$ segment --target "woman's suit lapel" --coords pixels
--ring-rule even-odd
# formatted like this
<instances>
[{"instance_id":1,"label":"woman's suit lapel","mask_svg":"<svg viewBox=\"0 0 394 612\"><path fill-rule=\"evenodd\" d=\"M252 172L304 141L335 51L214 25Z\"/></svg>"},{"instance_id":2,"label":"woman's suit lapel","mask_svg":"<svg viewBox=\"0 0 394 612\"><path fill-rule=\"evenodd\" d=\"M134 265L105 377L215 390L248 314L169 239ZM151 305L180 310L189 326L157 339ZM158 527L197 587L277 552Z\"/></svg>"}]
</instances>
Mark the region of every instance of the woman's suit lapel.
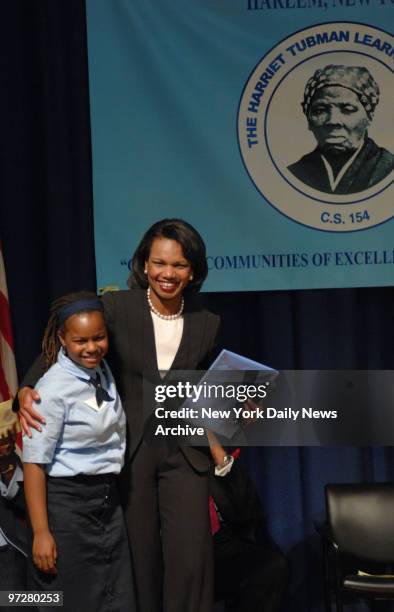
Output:
<instances>
[{"instance_id":1,"label":"woman's suit lapel","mask_svg":"<svg viewBox=\"0 0 394 612\"><path fill-rule=\"evenodd\" d=\"M141 305L142 311L143 327L142 331L143 339L143 370L150 373L155 378L159 377L157 365L157 359L155 341L153 323L145 292L142 292L143 300Z\"/></svg>"}]
</instances>

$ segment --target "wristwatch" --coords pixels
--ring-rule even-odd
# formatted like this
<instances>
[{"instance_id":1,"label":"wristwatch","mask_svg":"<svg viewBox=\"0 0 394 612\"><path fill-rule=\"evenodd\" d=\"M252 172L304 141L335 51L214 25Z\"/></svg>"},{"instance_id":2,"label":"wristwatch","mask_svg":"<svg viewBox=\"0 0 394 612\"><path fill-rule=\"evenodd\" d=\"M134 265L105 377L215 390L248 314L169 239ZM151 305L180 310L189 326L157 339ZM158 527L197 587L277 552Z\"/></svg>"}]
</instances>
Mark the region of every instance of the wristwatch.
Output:
<instances>
[{"instance_id":1,"label":"wristwatch","mask_svg":"<svg viewBox=\"0 0 394 612\"><path fill-rule=\"evenodd\" d=\"M217 467L222 468L228 465L231 461L233 459L231 455L226 454L223 459L223 462Z\"/></svg>"},{"instance_id":2,"label":"wristwatch","mask_svg":"<svg viewBox=\"0 0 394 612\"><path fill-rule=\"evenodd\" d=\"M216 466L215 467L215 475L218 476L225 476L231 469L234 461L234 457L231 455L226 454L223 459L222 463Z\"/></svg>"}]
</instances>

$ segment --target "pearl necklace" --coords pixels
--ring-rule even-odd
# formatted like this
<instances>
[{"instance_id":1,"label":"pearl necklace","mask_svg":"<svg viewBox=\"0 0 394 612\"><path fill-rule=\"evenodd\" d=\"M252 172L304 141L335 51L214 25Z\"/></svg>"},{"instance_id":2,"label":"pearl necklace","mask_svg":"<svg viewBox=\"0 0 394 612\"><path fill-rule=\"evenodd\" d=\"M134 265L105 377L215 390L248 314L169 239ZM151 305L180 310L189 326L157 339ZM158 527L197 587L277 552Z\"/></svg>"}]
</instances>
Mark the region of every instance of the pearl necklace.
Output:
<instances>
[{"instance_id":1,"label":"pearl necklace","mask_svg":"<svg viewBox=\"0 0 394 612\"><path fill-rule=\"evenodd\" d=\"M147 292L147 298L148 302L151 312L152 312L160 318L164 320L174 320L180 318L182 314L184 307L184 299L182 296L181 300L181 304L180 308L177 313L170 315L165 315L159 312L154 306L150 297L150 287L148 287Z\"/></svg>"}]
</instances>

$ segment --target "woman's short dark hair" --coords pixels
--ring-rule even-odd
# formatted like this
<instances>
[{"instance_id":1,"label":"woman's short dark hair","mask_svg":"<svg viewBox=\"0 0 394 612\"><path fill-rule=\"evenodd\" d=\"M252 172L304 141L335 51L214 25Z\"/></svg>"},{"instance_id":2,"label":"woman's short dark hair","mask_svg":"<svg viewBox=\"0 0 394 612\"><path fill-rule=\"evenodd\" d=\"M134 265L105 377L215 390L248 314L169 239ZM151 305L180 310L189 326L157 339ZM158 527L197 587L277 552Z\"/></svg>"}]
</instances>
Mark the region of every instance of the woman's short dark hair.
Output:
<instances>
[{"instance_id":1,"label":"woman's short dark hair","mask_svg":"<svg viewBox=\"0 0 394 612\"><path fill-rule=\"evenodd\" d=\"M194 293L199 291L208 273L208 269L206 259L206 250L204 242L202 238L195 228L185 221L178 219L164 219L157 222L149 228L143 237L132 258L132 271L128 281L128 286L133 287L138 286L144 288L148 287L147 275L144 273L145 263L149 257L150 252L153 241L157 238L164 238L177 241L181 245L184 257L190 262L193 273L193 280L191 280L185 289L186 294Z\"/></svg>"}]
</instances>

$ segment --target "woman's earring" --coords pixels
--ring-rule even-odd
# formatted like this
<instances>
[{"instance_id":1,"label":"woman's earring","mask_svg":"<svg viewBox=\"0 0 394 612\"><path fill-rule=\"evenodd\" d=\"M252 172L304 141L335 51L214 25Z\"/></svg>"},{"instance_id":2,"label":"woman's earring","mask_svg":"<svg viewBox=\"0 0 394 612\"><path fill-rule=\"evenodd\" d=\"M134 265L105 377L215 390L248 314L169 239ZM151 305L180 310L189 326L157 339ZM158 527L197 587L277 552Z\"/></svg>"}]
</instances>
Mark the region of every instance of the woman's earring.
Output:
<instances>
[{"instance_id":1,"label":"woman's earring","mask_svg":"<svg viewBox=\"0 0 394 612\"><path fill-rule=\"evenodd\" d=\"M144 271L144 274L147 274L147 269L145 267Z\"/></svg>"},{"instance_id":2,"label":"woman's earring","mask_svg":"<svg viewBox=\"0 0 394 612\"><path fill-rule=\"evenodd\" d=\"M192 276L194 275L190 275L189 280L192 281L194 277Z\"/></svg>"}]
</instances>

